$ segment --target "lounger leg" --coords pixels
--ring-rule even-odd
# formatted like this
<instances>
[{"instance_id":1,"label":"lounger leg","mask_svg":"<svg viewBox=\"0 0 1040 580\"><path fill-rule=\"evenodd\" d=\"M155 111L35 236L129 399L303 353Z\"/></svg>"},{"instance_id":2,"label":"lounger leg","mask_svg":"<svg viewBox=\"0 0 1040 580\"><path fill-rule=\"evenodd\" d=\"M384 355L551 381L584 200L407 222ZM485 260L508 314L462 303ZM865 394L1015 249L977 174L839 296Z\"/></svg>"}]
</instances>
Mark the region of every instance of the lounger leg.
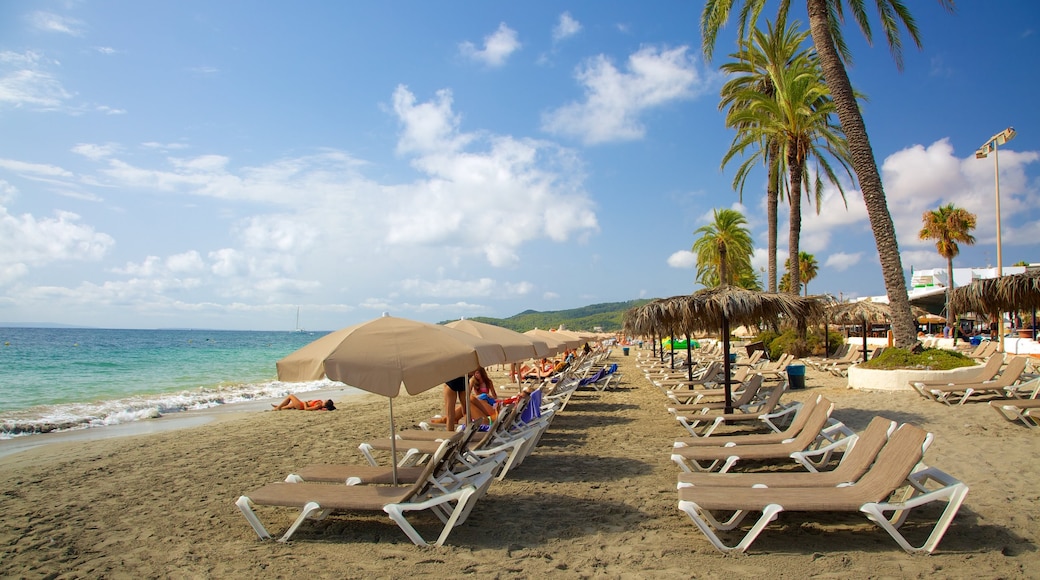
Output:
<instances>
[{"instance_id":1,"label":"lounger leg","mask_svg":"<svg viewBox=\"0 0 1040 580\"><path fill-rule=\"evenodd\" d=\"M861 511L872 521L887 532L907 553L933 552L938 545L954 518L968 491L968 486L960 482L959 484L917 496L905 504L869 504L862 507ZM946 499L947 505L925 542L919 547L911 545L892 523L884 516L884 512L895 510L908 510L912 508L938 499Z\"/></svg>"},{"instance_id":2,"label":"lounger leg","mask_svg":"<svg viewBox=\"0 0 1040 580\"><path fill-rule=\"evenodd\" d=\"M700 472L709 473L713 472L724 473L740 458L731 456L724 462L717 460L713 460L705 466L692 459L688 460L683 456L679 454L672 454L671 458L685 473L695 473Z\"/></svg>"},{"instance_id":3,"label":"lounger leg","mask_svg":"<svg viewBox=\"0 0 1040 580\"><path fill-rule=\"evenodd\" d=\"M245 517L247 521L262 540L267 540L272 538L258 518L252 508L252 504L249 498L243 495L236 501L236 505Z\"/></svg>"},{"instance_id":4,"label":"lounger leg","mask_svg":"<svg viewBox=\"0 0 1040 580\"><path fill-rule=\"evenodd\" d=\"M430 509L431 507L453 501L457 502L454 509L434 545L441 547L456 524L470 498L476 490L474 486L470 485L450 494L440 495L424 502L415 503L391 504L384 506L384 510L389 516L416 545L423 546L429 545L426 541L407 520L404 514L407 511ZM486 473L484 477L490 478L490 474Z\"/></svg>"},{"instance_id":5,"label":"lounger leg","mask_svg":"<svg viewBox=\"0 0 1040 580\"><path fill-rule=\"evenodd\" d=\"M771 504L765 507L761 516L742 539L734 546L725 545L706 520L704 516L710 517L709 512L704 511L694 502L682 500L679 503L679 509L687 513L696 526L702 531L710 542L720 551L724 552L739 551L744 552L753 542L769 523L773 521L784 508L776 504ZM742 520L746 513L739 512L733 516ZM723 526L717 529L725 529Z\"/></svg>"},{"instance_id":6,"label":"lounger leg","mask_svg":"<svg viewBox=\"0 0 1040 580\"><path fill-rule=\"evenodd\" d=\"M277 542L284 543L288 542L291 537L302 523L307 519L314 519L319 520L323 519L328 515L328 511L322 509L320 505L315 502L308 502L303 508L297 518Z\"/></svg>"}]
</instances>

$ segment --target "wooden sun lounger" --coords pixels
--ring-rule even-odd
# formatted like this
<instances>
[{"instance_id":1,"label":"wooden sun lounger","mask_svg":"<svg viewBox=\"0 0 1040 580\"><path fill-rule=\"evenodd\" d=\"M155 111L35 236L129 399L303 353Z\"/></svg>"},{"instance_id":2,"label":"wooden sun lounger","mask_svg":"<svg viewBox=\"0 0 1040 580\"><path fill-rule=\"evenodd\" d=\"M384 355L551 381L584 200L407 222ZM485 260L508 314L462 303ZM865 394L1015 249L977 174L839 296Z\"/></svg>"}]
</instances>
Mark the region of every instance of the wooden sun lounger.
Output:
<instances>
[{"instance_id":1,"label":"wooden sun lounger","mask_svg":"<svg viewBox=\"0 0 1040 580\"><path fill-rule=\"evenodd\" d=\"M685 415L676 414L676 420L694 437L703 437L710 436L719 426L727 424L752 424L757 422L774 430L781 430L776 427L775 419L797 409L793 405L788 408L780 406L780 399L788 386L785 381L771 388L769 396L759 404L751 405L732 413L716 412L711 410Z\"/></svg>"},{"instance_id":2,"label":"wooden sun lounger","mask_svg":"<svg viewBox=\"0 0 1040 580\"><path fill-rule=\"evenodd\" d=\"M923 397L934 400L934 398L931 394L926 392L927 387L937 387L950 385L978 383L989 381L996 377L1004 363L1004 356L1000 353L996 353L986 359L986 363L978 368L974 374L964 375L959 379L951 381L910 381L909 385L917 391Z\"/></svg>"},{"instance_id":3,"label":"wooden sun lounger","mask_svg":"<svg viewBox=\"0 0 1040 580\"><path fill-rule=\"evenodd\" d=\"M998 400L989 401L989 405L1006 420L1013 422L1020 422L1029 428L1040 428L1040 398L1036 398L1040 390L1040 379L1034 379L1027 383L1019 385L1019 389L1033 387L1032 398L1020 399Z\"/></svg>"},{"instance_id":4,"label":"wooden sun lounger","mask_svg":"<svg viewBox=\"0 0 1040 580\"><path fill-rule=\"evenodd\" d=\"M699 389L687 391L668 391L668 396L672 401L667 408L672 414L682 414L702 412L707 409L722 409L726 406L724 400L717 400L707 401L708 398L715 399L724 394L721 389L715 388L710 391ZM763 381L762 375L755 373L746 382L734 383L741 390L734 394L738 397L731 402L731 407L742 407L752 404L759 398ZM682 400L693 401L688 403L681 403Z\"/></svg>"},{"instance_id":5,"label":"wooden sun lounger","mask_svg":"<svg viewBox=\"0 0 1040 580\"><path fill-rule=\"evenodd\" d=\"M425 546L429 544L407 519L405 514L412 511L432 510L445 524L433 545L442 545L454 527L464 522L472 507L474 498L479 497L490 484L493 475L489 468L475 471L470 477L452 480L449 485L432 477L441 465L430 461L421 477L410 486L384 486L332 485L324 483L298 483L282 482L269 484L240 496L236 504L250 525L261 539L271 539L270 535L255 513L255 506L293 507L300 509L300 514L278 541L287 542L303 522L309 519L320 520L335 512L385 512L415 544Z\"/></svg>"},{"instance_id":6,"label":"wooden sun lounger","mask_svg":"<svg viewBox=\"0 0 1040 580\"><path fill-rule=\"evenodd\" d=\"M789 472L766 471L731 473L680 473L678 479L678 487L697 486L748 487L763 486L772 488L783 487L807 487L834 486L855 482L868 470L896 428L896 422L877 416L871 422L863 432L857 436L834 469L823 471ZM931 437L925 444L925 449L931 443Z\"/></svg>"},{"instance_id":7,"label":"wooden sun lounger","mask_svg":"<svg viewBox=\"0 0 1040 580\"><path fill-rule=\"evenodd\" d=\"M796 436L803 430L820 397L813 397L801 404L795 413L795 415L785 429L763 433L751 433L745 432L733 434L711 434L707 436L687 437L677 438L672 447L716 446L755 444L780 443Z\"/></svg>"},{"instance_id":8,"label":"wooden sun lounger","mask_svg":"<svg viewBox=\"0 0 1040 580\"><path fill-rule=\"evenodd\" d=\"M690 472L696 471L718 473L725 473L740 461L775 461L793 459L812 470L828 462L833 451L840 445L847 446L856 436L844 437L835 442L821 447L819 443L822 439L820 435L826 425L834 407L834 403L820 396L818 400L805 403L813 405L804 427L795 437L778 443L754 444L733 444L722 446L697 446L673 447L671 458L683 471Z\"/></svg>"},{"instance_id":9,"label":"wooden sun lounger","mask_svg":"<svg viewBox=\"0 0 1040 580\"><path fill-rule=\"evenodd\" d=\"M1027 362L1026 357L1018 356L1013 356L998 377L990 381L971 383L958 383L941 386L923 387L917 391L925 396L930 396L933 400L945 403L948 405L963 404L973 395L980 394L999 395L1003 397L1009 397L1014 396L1015 386L1021 379Z\"/></svg>"},{"instance_id":10,"label":"wooden sun lounger","mask_svg":"<svg viewBox=\"0 0 1040 580\"><path fill-rule=\"evenodd\" d=\"M888 440L869 469L851 485L824 485L805 487L758 487L690 486L679 489L679 509L685 512L719 551L746 551L763 530L782 512L859 512L885 530L905 551L930 553L935 550L967 495L968 486L934 467L920 468L928 433L918 428L904 423ZM945 501L946 505L923 545L913 546L899 531L910 511L934 501ZM753 511L762 514L737 544L726 545L715 531L734 530ZM720 512L728 515L728 519L720 520L714 515ZM897 491L906 488L906 493L899 495Z\"/></svg>"}]
</instances>

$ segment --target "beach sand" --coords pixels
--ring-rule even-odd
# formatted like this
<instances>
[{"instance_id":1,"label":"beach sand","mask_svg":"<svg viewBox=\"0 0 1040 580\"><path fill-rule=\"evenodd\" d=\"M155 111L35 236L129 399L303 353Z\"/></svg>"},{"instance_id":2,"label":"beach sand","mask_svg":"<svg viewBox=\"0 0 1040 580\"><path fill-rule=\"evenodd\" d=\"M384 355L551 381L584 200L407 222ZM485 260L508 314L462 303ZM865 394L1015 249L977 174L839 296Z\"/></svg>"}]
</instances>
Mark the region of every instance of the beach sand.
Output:
<instances>
[{"instance_id":1,"label":"beach sand","mask_svg":"<svg viewBox=\"0 0 1040 580\"><path fill-rule=\"evenodd\" d=\"M1035 578L1040 567L1037 543L1040 527L1031 522L1040 492L1034 455L1040 433L1005 421L983 403L954 408L923 400L913 392L889 393L848 390L843 380L808 369L807 388L790 394L794 399L824 394L837 404L833 415L859 430L876 414L916 424L936 434L925 460L966 482L972 490L935 554L911 556L902 551L888 535L858 514L780 514L745 554L720 555L677 507L676 466L668 457L673 439L686 433L665 410L665 397L635 369L635 359L615 349L612 361L620 364L625 380L615 391L578 391L525 463L492 487L464 525L454 530L443 548L418 548L384 515L335 515L321 522L305 522L289 544L259 540L233 503L242 494L313 462L362 463L358 442L388 435L387 400L370 394L349 400L334 412L254 412L199 426L144 435L46 445L0 458L0 577L109 577L236 578L312 576L341 578L476 575L489 578L554 577L908 577ZM411 426L439 411L441 392L436 389L419 396L398 398L393 406L399 428ZM280 534L296 518L294 509L260 507L257 513L272 532Z\"/></svg>"}]
</instances>

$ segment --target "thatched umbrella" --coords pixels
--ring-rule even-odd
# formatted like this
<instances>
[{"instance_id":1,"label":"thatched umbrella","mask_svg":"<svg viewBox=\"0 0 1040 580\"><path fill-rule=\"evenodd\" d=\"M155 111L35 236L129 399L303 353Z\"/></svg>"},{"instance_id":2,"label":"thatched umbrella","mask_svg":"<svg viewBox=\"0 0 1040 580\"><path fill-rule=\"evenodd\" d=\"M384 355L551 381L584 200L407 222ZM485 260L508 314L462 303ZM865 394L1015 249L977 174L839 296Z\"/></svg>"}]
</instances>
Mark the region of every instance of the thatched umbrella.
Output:
<instances>
[{"instance_id":1,"label":"thatched umbrella","mask_svg":"<svg viewBox=\"0 0 1040 580\"><path fill-rule=\"evenodd\" d=\"M868 349L867 334L868 324L886 322L890 321L892 316L890 307L888 303L873 302L868 300L849 302L837 303L827 309L827 318L832 322L845 325L852 324L860 324L863 328L863 356L866 361Z\"/></svg>"},{"instance_id":2,"label":"thatched umbrella","mask_svg":"<svg viewBox=\"0 0 1040 580\"><path fill-rule=\"evenodd\" d=\"M684 328L691 330L719 331L723 340L724 360L725 413L732 412L731 370L730 355L730 325L751 325L767 321L777 321L782 318L794 320L808 320L821 315L822 305L813 297L802 297L794 294L761 292L728 285L700 290L691 295L675 297L673 306L681 315Z\"/></svg>"},{"instance_id":3,"label":"thatched umbrella","mask_svg":"<svg viewBox=\"0 0 1040 580\"><path fill-rule=\"evenodd\" d=\"M973 281L969 284L954 289L951 294L951 308L958 312L971 312L1000 315L1005 312L1031 309L1035 312L1040 305L1040 270L1029 270L1023 273Z\"/></svg>"},{"instance_id":4,"label":"thatched umbrella","mask_svg":"<svg viewBox=\"0 0 1040 580\"><path fill-rule=\"evenodd\" d=\"M685 329L685 306L680 302L689 296L683 295L666 298L656 299L641 306L631 309L626 313L623 324L626 329L634 333L649 336L653 342L654 353L657 354L657 337L661 336L666 332L673 335L677 327L680 331ZM688 329L686 330L687 342L687 353L689 361L691 351ZM692 367L688 367L688 376L692 381ZM674 346L670 346L672 353L674 353ZM661 357L664 355L662 346Z\"/></svg>"}]
</instances>

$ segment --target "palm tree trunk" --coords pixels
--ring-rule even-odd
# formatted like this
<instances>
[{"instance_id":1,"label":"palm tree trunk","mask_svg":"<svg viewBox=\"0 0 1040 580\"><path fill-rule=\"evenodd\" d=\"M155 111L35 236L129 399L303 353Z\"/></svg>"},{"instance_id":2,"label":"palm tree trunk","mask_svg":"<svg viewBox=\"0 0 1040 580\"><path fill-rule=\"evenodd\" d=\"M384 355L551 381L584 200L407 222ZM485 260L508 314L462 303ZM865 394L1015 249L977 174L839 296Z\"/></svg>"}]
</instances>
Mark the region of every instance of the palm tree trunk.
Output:
<instances>
[{"instance_id":1,"label":"palm tree trunk","mask_svg":"<svg viewBox=\"0 0 1040 580\"><path fill-rule=\"evenodd\" d=\"M904 348L911 348L917 341L913 316L911 311L893 223L880 177L861 113L859 109L845 68L834 45L827 16L828 0L807 0L810 28L816 50L844 132L850 148L853 168L856 172L875 239L892 314L892 323L895 345Z\"/></svg>"},{"instance_id":2,"label":"palm tree trunk","mask_svg":"<svg viewBox=\"0 0 1040 580\"><path fill-rule=\"evenodd\" d=\"M773 140L769 143L768 160L769 173L767 187L768 252L768 292L777 292L777 260L778 222L777 215L778 209L779 171L776 165L776 158L779 154L779 145Z\"/></svg>"},{"instance_id":3,"label":"palm tree trunk","mask_svg":"<svg viewBox=\"0 0 1040 580\"><path fill-rule=\"evenodd\" d=\"M803 166L798 160L793 146L788 154L788 161L790 185L790 212L788 273L789 277L788 292L799 296L801 288L800 263L799 258L800 251L801 203L800 197Z\"/></svg>"},{"instance_id":4,"label":"palm tree trunk","mask_svg":"<svg viewBox=\"0 0 1040 580\"><path fill-rule=\"evenodd\" d=\"M947 257L948 267L948 281L946 295L946 315L947 323L951 329L951 336L953 339L953 345L956 346L957 342L957 338L958 326L950 306L952 294L954 288L953 269L952 255Z\"/></svg>"}]
</instances>

